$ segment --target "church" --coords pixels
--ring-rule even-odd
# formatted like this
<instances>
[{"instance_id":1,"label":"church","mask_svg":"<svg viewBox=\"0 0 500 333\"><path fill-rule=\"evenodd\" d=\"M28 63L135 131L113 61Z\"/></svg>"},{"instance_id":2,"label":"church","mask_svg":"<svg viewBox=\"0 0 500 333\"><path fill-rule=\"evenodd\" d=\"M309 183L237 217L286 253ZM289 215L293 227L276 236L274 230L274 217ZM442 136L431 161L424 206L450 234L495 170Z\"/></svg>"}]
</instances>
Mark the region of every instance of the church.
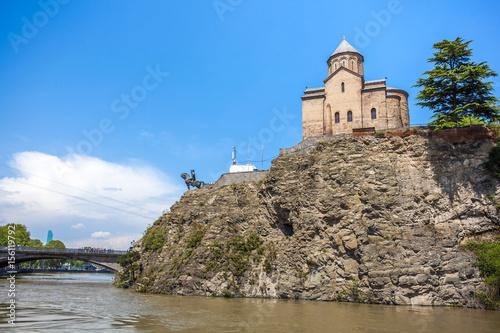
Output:
<instances>
[{"instance_id":1,"label":"church","mask_svg":"<svg viewBox=\"0 0 500 333\"><path fill-rule=\"evenodd\" d=\"M302 114L303 138L352 133L358 131L378 131L408 127L410 124L408 102L408 93L403 90L386 86L386 79L365 81L363 63L365 58L359 52L346 41L345 36L342 42L328 60L328 75L324 81L324 87L306 89L302 98Z\"/></svg>"}]
</instances>

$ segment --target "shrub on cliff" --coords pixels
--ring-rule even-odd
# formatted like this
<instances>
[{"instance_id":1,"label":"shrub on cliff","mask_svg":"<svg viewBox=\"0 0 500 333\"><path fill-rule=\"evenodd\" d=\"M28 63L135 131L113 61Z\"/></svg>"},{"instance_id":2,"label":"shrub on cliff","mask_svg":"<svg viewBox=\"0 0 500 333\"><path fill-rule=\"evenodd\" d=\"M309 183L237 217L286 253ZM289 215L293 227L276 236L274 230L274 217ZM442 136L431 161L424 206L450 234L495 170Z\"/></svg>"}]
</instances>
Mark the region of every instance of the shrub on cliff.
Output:
<instances>
[{"instance_id":1,"label":"shrub on cliff","mask_svg":"<svg viewBox=\"0 0 500 333\"><path fill-rule=\"evenodd\" d=\"M118 264L125 269L127 269L131 267L134 263L140 259L140 254L135 251L131 251L121 256L116 260Z\"/></svg>"},{"instance_id":2,"label":"shrub on cliff","mask_svg":"<svg viewBox=\"0 0 500 333\"><path fill-rule=\"evenodd\" d=\"M148 252L153 251L161 252L162 249L165 244L165 240L164 233L161 229L156 228L155 226L150 226L146 231L142 239L142 241L143 249Z\"/></svg>"},{"instance_id":3,"label":"shrub on cliff","mask_svg":"<svg viewBox=\"0 0 500 333\"><path fill-rule=\"evenodd\" d=\"M500 179L500 141L497 145L492 148L489 154L489 156L485 166L489 171L493 172L495 177L499 179Z\"/></svg>"},{"instance_id":4,"label":"shrub on cliff","mask_svg":"<svg viewBox=\"0 0 500 333\"><path fill-rule=\"evenodd\" d=\"M123 272L119 275L119 279L116 284L120 287L127 287L126 282L129 279L133 281L135 277L134 278L134 273L140 266L136 263L140 258L140 254L135 251L131 251L123 255L118 258L117 263L123 268Z\"/></svg>"},{"instance_id":5,"label":"shrub on cliff","mask_svg":"<svg viewBox=\"0 0 500 333\"><path fill-rule=\"evenodd\" d=\"M497 139L500 139L500 121L495 121L497 122L492 122L487 125L492 131L495 135ZM497 106L500 110L500 104L499 104Z\"/></svg>"},{"instance_id":6,"label":"shrub on cliff","mask_svg":"<svg viewBox=\"0 0 500 333\"><path fill-rule=\"evenodd\" d=\"M203 273L205 275L211 272L220 270L221 269L225 272L230 272L235 276L242 276L249 267L251 260L255 263L260 262L261 257L264 253L263 240L255 233L251 233L246 238L242 236L236 236L228 240L225 245L221 243L216 242L208 246L211 252L211 260L206 263Z\"/></svg>"},{"instance_id":7,"label":"shrub on cliff","mask_svg":"<svg viewBox=\"0 0 500 333\"><path fill-rule=\"evenodd\" d=\"M195 225L192 229L190 236L186 239L187 246L190 248L195 249L199 246L205 234L206 229L207 228L201 225Z\"/></svg>"},{"instance_id":8,"label":"shrub on cliff","mask_svg":"<svg viewBox=\"0 0 500 333\"><path fill-rule=\"evenodd\" d=\"M497 239L497 242L492 242L484 241L480 243L476 242L469 242L465 247L465 248L473 251L478 258L477 264L481 273L485 276L485 281L487 285L488 289L484 292L478 294L481 300L488 309L500 310L500 239Z\"/></svg>"}]
</instances>

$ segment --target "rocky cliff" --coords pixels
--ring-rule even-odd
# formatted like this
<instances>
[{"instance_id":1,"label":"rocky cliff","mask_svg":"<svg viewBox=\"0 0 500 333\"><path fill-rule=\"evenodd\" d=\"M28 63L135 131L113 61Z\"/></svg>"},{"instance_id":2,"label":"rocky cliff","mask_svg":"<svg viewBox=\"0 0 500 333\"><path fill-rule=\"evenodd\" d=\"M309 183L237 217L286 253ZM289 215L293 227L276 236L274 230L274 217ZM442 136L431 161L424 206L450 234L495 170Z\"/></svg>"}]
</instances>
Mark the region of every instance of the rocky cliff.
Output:
<instances>
[{"instance_id":1,"label":"rocky cliff","mask_svg":"<svg viewBox=\"0 0 500 333\"><path fill-rule=\"evenodd\" d=\"M172 206L171 211L156 221L135 248L141 255L133 282L135 288L142 291L187 295L211 295L356 301L390 304L450 305L477 306L476 293L484 288L483 279L474 263L475 255L459 246L469 240L496 236L500 220L499 214L500 190L499 182L488 175L483 166L494 141L486 139L451 144L441 137L413 135L405 137L378 138L371 136L339 139L321 143L309 154L282 156L274 160L269 174L259 183L245 183L186 192L179 202Z\"/></svg>"}]
</instances>

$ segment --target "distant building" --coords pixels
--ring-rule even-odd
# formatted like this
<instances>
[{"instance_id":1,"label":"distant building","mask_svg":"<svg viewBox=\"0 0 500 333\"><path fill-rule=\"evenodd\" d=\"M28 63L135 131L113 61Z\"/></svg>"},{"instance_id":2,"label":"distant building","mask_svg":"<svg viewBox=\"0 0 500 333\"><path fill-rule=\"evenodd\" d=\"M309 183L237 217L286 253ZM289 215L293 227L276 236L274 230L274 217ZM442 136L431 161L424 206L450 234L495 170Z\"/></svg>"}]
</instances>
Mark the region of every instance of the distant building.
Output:
<instances>
[{"instance_id":1,"label":"distant building","mask_svg":"<svg viewBox=\"0 0 500 333\"><path fill-rule=\"evenodd\" d=\"M229 173L246 172L258 171L257 170L257 168L253 165L249 164L245 165L241 165L237 164L236 154L236 147L233 147L232 158L232 164L230 167Z\"/></svg>"},{"instance_id":2,"label":"distant building","mask_svg":"<svg viewBox=\"0 0 500 333\"><path fill-rule=\"evenodd\" d=\"M406 127L410 125L408 102L408 93L403 90L386 86L386 79L365 81L363 63L365 58L359 52L346 41L345 38L328 60L328 75L324 82L324 87L306 89L302 98L302 112L303 138L325 136L338 134L351 133L355 130L371 128L377 130Z\"/></svg>"},{"instance_id":3,"label":"distant building","mask_svg":"<svg viewBox=\"0 0 500 333\"><path fill-rule=\"evenodd\" d=\"M229 172L231 173L244 172L257 171L257 169L254 165L248 164L246 165L231 165L230 168Z\"/></svg>"},{"instance_id":4,"label":"distant building","mask_svg":"<svg viewBox=\"0 0 500 333\"><path fill-rule=\"evenodd\" d=\"M47 244L51 241L53 240L53 233L50 229L48 232L47 240L46 244Z\"/></svg>"},{"instance_id":5,"label":"distant building","mask_svg":"<svg viewBox=\"0 0 500 333\"><path fill-rule=\"evenodd\" d=\"M232 164L229 169L229 173L222 174L220 178L214 183L210 184L205 184L204 187L209 188L213 187L222 186L241 183L247 181L253 181L257 182L261 180L267 174L269 170L258 170L254 165L250 164L243 165L237 164L236 153L236 149L237 148L233 147L232 158Z\"/></svg>"}]
</instances>

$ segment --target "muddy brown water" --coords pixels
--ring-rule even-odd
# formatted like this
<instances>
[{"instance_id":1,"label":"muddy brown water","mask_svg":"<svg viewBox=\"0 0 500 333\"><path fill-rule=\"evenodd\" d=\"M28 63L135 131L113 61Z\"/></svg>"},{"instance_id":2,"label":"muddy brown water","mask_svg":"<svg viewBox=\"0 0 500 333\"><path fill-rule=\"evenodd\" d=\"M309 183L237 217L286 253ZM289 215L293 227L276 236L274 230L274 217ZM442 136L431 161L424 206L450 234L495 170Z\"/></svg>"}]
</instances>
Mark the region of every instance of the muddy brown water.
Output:
<instances>
[{"instance_id":1,"label":"muddy brown water","mask_svg":"<svg viewBox=\"0 0 500 333\"><path fill-rule=\"evenodd\" d=\"M500 313L476 309L372 305L348 303L290 300L247 299L174 296L145 294L113 287L111 274L82 273L51 273L18 276L15 282L15 297L9 297L10 283L4 278L0 278L0 332L210 332L382 332L481 332L500 332ZM15 300L15 326L8 324L9 306L11 298Z\"/></svg>"}]
</instances>

